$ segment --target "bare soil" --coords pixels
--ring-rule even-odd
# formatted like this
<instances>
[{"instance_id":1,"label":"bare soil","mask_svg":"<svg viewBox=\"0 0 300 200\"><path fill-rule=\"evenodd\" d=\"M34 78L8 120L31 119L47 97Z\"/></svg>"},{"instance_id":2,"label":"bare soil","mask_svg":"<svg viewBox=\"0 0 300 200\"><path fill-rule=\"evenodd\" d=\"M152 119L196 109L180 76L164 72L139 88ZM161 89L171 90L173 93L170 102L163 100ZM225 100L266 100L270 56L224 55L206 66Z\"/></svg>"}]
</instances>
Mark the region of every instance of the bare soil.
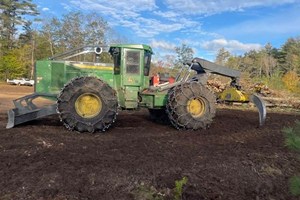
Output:
<instances>
[{"instance_id":1,"label":"bare soil","mask_svg":"<svg viewBox=\"0 0 300 200\"><path fill-rule=\"evenodd\" d=\"M284 139L281 129L286 126L292 126L296 119L300 120L299 112L269 112L265 126L258 128L258 113L252 109L238 109L218 108L216 117L210 129L195 131L179 131L169 126L156 123L150 120L147 109L133 112L123 111L118 115L116 123L106 133L90 134L82 134L68 131L60 122L57 116L54 116L24 124L11 129L5 129L7 118L6 111L13 107L11 100L33 92L33 87L1 85L0 87L0 199L129 199L172 199L172 190L175 186L175 181L187 177L187 184L183 186L182 199L197 199L268 200L294 200L298 199L289 194L288 181L290 177L300 172L300 163L296 154L284 146Z\"/></svg>"}]
</instances>

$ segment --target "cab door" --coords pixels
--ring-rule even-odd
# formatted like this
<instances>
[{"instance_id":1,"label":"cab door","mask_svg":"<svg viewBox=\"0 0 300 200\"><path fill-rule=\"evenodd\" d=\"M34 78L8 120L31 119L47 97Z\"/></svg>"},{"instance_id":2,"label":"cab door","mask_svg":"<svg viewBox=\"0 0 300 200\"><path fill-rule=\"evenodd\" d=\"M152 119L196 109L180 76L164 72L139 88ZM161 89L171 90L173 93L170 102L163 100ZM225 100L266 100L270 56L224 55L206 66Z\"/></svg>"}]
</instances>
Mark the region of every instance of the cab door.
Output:
<instances>
[{"instance_id":1,"label":"cab door","mask_svg":"<svg viewBox=\"0 0 300 200\"><path fill-rule=\"evenodd\" d=\"M143 51L139 50L131 49L124 49L124 59L123 78L123 85L126 86L131 86L140 87L142 82L142 77L143 73L142 64L141 60Z\"/></svg>"},{"instance_id":2,"label":"cab door","mask_svg":"<svg viewBox=\"0 0 300 200\"><path fill-rule=\"evenodd\" d=\"M134 109L138 107L139 100L138 95L141 86L143 82L143 72L144 74L143 65L143 50L133 49L126 49L125 47L123 56L124 55L123 59L122 83L124 102L123 107L127 109Z\"/></svg>"}]
</instances>

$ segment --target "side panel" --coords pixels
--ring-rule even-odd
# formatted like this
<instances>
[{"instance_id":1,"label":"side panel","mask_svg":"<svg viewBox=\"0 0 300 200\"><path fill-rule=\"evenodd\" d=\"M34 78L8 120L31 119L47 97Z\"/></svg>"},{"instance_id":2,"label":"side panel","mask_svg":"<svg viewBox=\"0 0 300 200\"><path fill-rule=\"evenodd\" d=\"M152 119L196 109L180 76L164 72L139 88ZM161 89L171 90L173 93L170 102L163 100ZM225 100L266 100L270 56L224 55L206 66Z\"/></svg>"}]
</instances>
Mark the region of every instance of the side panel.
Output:
<instances>
[{"instance_id":1,"label":"side panel","mask_svg":"<svg viewBox=\"0 0 300 200\"><path fill-rule=\"evenodd\" d=\"M51 82L51 61L46 60L42 60L40 61L36 61L35 66L35 92L46 93L53 93L50 88Z\"/></svg>"},{"instance_id":2,"label":"side panel","mask_svg":"<svg viewBox=\"0 0 300 200\"><path fill-rule=\"evenodd\" d=\"M152 108L161 108L166 106L167 100L167 91L161 92L153 92L145 91L140 94L142 101L141 100L140 105L141 107Z\"/></svg>"},{"instance_id":3,"label":"side panel","mask_svg":"<svg viewBox=\"0 0 300 200\"><path fill-rule=\"evenodd\" d=\"M113 64L111 63L95 63L97 64L89 63L68 63L66 75L68 81L75 77L82 76L92 76L97 77L109 84L110 86L114 88L113 69Z\"/></svg>"},{"instance_id":4,"label":"side panel","mask_svg":"<svg viewBox=\"0 0 300 200\"><path fill-rule=\"evenodd\" d=\"M50 90L56 93L60 93L59 92L66 82L66 67L65 63L59 62L52 62L51 65L51 75Z\"/></svg>"},{"instance_id":5,"label":"side panel","mask_svg":"<svg viewBox=\"0 0 300 200\"><path fill-rule=\"evenodd\" d=\"M35 91L38 92L50 94L58 94L63 87L75 77L86 76L92 76L97 77L108 83L112 87L114 87L113 70L113 64L101 64L97 63L97 65L92 63L79 63L64 61L51 61L45 60L47 61L36 61L36 82Z\"/></svg>"}]
</instances>

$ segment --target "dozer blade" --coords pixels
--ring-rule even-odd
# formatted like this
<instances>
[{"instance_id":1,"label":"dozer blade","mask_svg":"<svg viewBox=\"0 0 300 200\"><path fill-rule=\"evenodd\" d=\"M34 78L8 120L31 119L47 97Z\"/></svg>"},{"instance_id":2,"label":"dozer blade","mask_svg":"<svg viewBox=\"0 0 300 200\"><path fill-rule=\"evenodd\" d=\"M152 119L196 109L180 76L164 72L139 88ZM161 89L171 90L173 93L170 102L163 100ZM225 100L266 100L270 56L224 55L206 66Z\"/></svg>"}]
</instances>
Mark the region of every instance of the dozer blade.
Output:
<instances>
[{"instance_id":1,"label":"dozer blade","mask_svg":"<svg viewBox=\"0 0 300 200\"><path fill-rule=\"evenodd\" d=\"M8 122L6 128L8 129L20 124L40 118L51 115L56 114L56 103L40 108L37 107L33 102L33 100L39 97L55 97L54 95L48 94L34 93L20 98L13 101L15 108L12 109L8 111Z\"/></svg>"},{"instance_id":2,"label":"dozer blade","mask_svg":"<svg viewBox=\"0 0 300 200\"><path fill-rule=\"evenodd\" d=\"M254 94L253 93L250 97L250 101L255 104L255 105L258 109L259 113L259 125L262 126L264 125L266 118L266 106L264 101L258 96Z\"/></svg>"},{"instance_id":3,"label":"dozer blade","mask_svg":"<svg viewBox=\"0 0 300 200\"><path fill-rule=\"evenodd\" d=\"M30 121L47 116L52 115L57 113L56 110L56 104L52 104L54 105L47 106L43 108L39 109L31 110L27 112L21 113L20 112L18 108L15 108L8 111L8 122L6 127L7 129L12 128L17 125L20 124Z\"/></svg>"}]
</instances>

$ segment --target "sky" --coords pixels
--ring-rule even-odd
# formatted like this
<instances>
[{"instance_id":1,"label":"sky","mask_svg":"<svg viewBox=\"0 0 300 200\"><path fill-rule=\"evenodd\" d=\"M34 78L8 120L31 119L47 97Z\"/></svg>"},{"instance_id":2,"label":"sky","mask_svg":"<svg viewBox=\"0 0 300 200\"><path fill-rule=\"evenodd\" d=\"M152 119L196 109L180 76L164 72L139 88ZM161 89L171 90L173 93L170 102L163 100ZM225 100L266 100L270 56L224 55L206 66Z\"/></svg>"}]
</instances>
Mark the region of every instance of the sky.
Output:
<instances>
[{"instance_id":1,"label":"sky","mask_svg":"<svg viewBox=\"0 0 300 200\"><path fill-rule=\"evenodd\" d=\"M241 55L246 52L252 50L258 50L264 47L267 43L271 43L272 47L280 48L288 38L300 36L300 0L116 0L33 0L41 14L46 17L53 16L60 17L66 13L80 11L84 13L95 12L102 16L115 31L120 35L125 37L131 43L147 44L151 46L157 56L162 56L174 53L174 48L185 44L194 49L194 56L204 58L213 61L219 48L224 48L234 55Z\"/></svg>"}]
</instances>

